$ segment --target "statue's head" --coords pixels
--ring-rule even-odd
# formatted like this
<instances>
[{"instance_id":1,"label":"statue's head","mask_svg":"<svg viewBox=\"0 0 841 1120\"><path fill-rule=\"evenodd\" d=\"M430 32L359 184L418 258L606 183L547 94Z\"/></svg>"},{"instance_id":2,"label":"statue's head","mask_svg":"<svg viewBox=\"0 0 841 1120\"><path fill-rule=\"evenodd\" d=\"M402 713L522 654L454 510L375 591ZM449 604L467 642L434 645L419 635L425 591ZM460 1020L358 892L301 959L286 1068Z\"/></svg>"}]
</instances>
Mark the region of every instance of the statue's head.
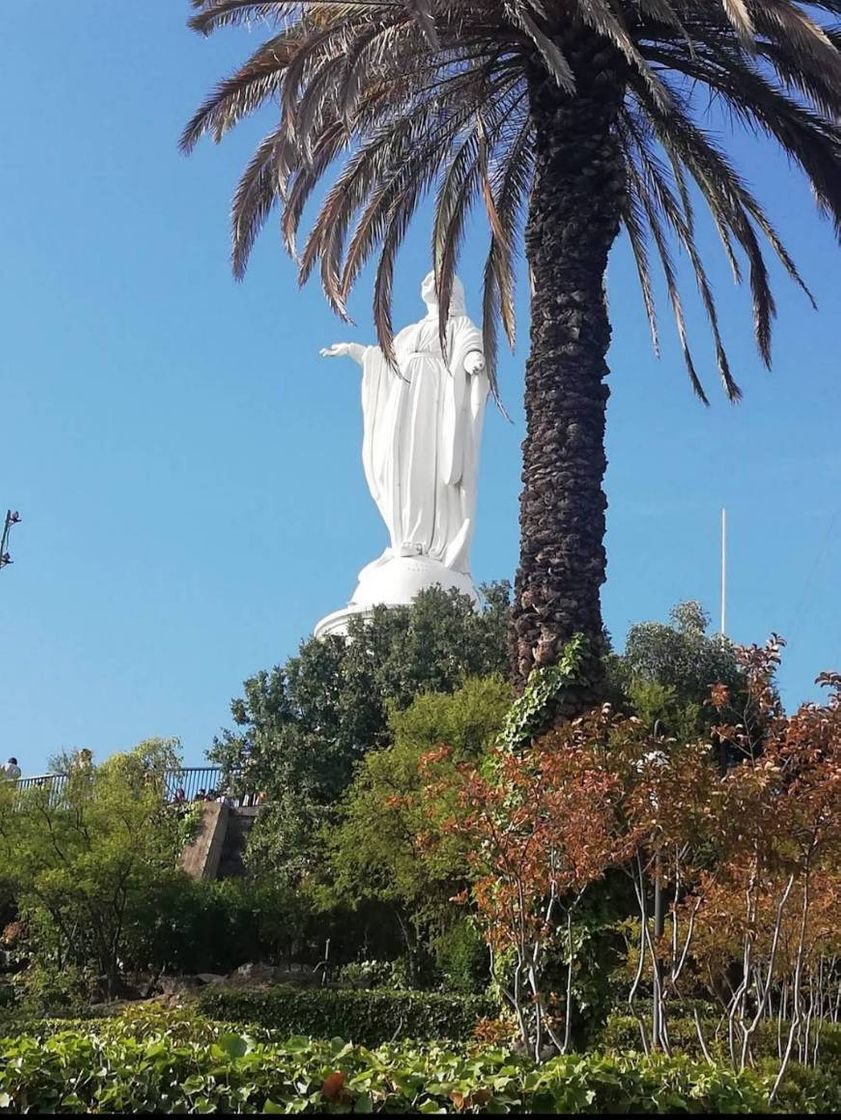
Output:
<instances>
[{"instance_id":1,"label":"statue's head","mask_svg":"<svg viewBox=\"0 0 841 1120\"><path fill-rule=\"evenodd\" d=\"M451 292L449 311L449 316L460 315L466 315L465 291L462 283L458 277L454 277ZM437 308L438 302L434 271L430 271L424 279L421 289L421 296L428 309Z\"/></svg>"}]
</instances>

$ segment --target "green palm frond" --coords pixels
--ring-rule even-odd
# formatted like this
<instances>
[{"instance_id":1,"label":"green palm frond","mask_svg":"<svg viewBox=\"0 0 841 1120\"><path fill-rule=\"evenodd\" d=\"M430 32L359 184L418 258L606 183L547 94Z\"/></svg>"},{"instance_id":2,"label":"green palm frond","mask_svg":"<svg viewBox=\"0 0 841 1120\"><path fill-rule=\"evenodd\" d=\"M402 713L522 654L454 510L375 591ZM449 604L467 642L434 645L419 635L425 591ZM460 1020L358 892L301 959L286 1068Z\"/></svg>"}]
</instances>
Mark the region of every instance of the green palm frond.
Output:
<instances>
[{"instance_id":1,"label":"green palm frond","mask_svg":"<svg viewBox=\"0 0 841 1120\"><path fill-rule=\"evenodd\" d=\"M255 240L274 209L280 209L284 243L298 261L301 283L317 268L330 305L344 317L351 289L365 264L377 257L373 307L380 343L391 352L391 295L395 256L422 198L433 197L432 248L443 325L469 213L477 204L486 214L491 232L483 279L483 328L493 386L499 326L514 344L514 280L534 162L535 126L529 114L528 84L537 69L546 74L572 102L579 94L572 49L583 28L604 44L604 66L622 86L623 106L617 126L628 172L623 220L633 253L655 349L658 345L653 268L659 264L694 391L707 400L690 349L672 250L679 246L689 261L710 328L721 382L731 400L740 396L722 340L714 296L696 240L693 199L708 208L736 281L750 286L757 347L768 364L775 307L766 258L770 254L805 291L805 283L755 194L704 124L711 96L741 124L770 137L802 171L820 208L841 236L841 35L841 0L374 0L287 3L249 0L193 0L192 27L203 34L238 25L266 25L266 39L237 71L217 87L186 127L181 144L188 151L206 134L218 142L244 118L271 106L277 118L243 174L233 202L233 270L242 276ZM307 204L322 184L327 188L299 251L298 238Z\"/></svg>"}]
</instances>

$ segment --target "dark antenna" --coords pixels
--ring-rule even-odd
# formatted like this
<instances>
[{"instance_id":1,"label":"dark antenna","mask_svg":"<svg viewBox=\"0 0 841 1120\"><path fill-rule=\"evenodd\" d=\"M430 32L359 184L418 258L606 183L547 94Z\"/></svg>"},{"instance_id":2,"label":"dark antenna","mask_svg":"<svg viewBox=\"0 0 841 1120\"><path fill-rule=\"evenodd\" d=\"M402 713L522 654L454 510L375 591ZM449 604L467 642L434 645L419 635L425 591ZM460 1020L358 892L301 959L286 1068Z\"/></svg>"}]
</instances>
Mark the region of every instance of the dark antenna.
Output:
<instances>
[{"instance_id":1,"label":"dark antenna","mask_svg":"<svg viewBox=\"0 0 841 1120\"><path fill-rule=\"evenodd\" d=\"M12 527L21 521L21 517L18 511L7 510L4 523L2 535L0 538L0 570L9 564L13 563L12 558L8 550L8 545Z\"/></svg>"}]
</instances>

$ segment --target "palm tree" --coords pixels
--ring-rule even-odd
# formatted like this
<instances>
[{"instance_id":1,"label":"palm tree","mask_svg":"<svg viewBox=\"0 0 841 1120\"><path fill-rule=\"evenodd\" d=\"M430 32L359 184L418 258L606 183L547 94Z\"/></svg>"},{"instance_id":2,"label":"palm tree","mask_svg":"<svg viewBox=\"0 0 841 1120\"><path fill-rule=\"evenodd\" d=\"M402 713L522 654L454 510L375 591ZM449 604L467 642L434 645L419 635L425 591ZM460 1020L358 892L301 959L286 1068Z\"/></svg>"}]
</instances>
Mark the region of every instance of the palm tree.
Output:
<instances>
[{"instance_id":1,"label":"palm tree","mask_svg":"<svg viewBox=\"0 0 841 1120\"><path fill-rule=\"evenodd\" d=\"M841 226L841 31L830 23L841 11L841 0L360 0L290 4L265 0L193 0L192 26L204 35L226 26L265 20L270 34L242 67L217 87L183 132L185 151L206 133L217 140L268 101L279 115L242 176L233 203L233 269L241 278L254 241L275 206L280 207L285 245L298 261L302 284L317 266L329 304L343 317L349 292L367 260L377 257L373 304L380 343L391 346L390 306L395 256L419 202L433 190L432 251L444 319L468 213L477 201L486 211L491 232L483 285L483 328L492 379L499 325L513 345L515 259L522 237L531 280L531 349L525 372L526 432L520 514L521 547L512 625L514 667L521 684L533 667L554 664L572 634L589 638L589 677L596 676L602 625L598 592L604 580L606 355L611 335L604 286L608 254L622 226L630 240L656 349L653 263L662 270L691 383L700 400L707 400L690 351L672 254L680 246L691 263L711 330L723 389L731 401L740 397L720 335L715 301L696 242L692 206L706 203L737 281L746 274L752 296L755 339L767 365L774 308L765 257L769 250L802 288L797 269L754 195L702 121L713 97L743 124L774 139L806 176L820 209ZM300 249L296 240L306 204L323 183L326 192Z\"/></svg>"}]
</instances>

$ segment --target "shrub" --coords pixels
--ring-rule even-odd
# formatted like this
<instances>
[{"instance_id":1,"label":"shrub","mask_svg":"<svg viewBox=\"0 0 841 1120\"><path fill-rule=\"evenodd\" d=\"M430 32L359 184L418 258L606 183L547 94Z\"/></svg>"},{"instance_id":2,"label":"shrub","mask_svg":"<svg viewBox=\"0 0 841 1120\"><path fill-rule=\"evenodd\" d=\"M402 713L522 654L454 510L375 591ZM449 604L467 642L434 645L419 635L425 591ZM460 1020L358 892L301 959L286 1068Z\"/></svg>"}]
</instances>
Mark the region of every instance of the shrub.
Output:
<instances>
[{"instance_id":1,"label":"shrub","mask_svg":"<svg viewBox=\"0 0 841 1120\"><path fill-rule=\"evenodd\" d=\"M74 763L58 797L53 796L49 786L20 790L9 783L0 783L0 863L7 890L14 896L22 924L12 936L16 954L24 954L41 969L26 976L27 994L36 1004L44 987L56 988L56 998L71 1003L82 994L75 980L102 980L109 995L121 995L125 989L124 965L129 961L133 927L156 913L158 895L187 877L177 870L179 857L194 825L165 804L165 772L179 764L177 741L152 739L127 752L114 754L99 765Z\"/></svg>"},{"instance_id":2,"label":"shrub","mask_svg":"<svg viewBox=\"0 0 841 1120\"><path fill-rule=\"evenodd\" d=\"M132 970L174 973L229 972L249 961L278 961L286 956L292 944L301 940L307 928L307 910L301 896L280 884L259 884L246 880L230 879L211 882L184 878L173 882L169 890L160 892L154 905L132 929L127 954Z\"/></svg>"},{"instance_id":3,"label":"shrub","mask_svg":"<svg viewBox=\"0 0 841 1120\"><path fill-rule=\"evenodd\" d=\"M492 1001L479 997L455 997L426 992L321 988L309 990L280 986L260 991L243 991L209 988L200 992L196 1001L197 1010L212 1019L257 1025L285 1035L304 1035L318 1038L341 1037L363 1045L377 1045L396 1038L465 1040L471 1038L478 1019L493 1014L496 1010Z\"/></svg>"},{"instance_id":4,"label":"shrub","mask_svg":"<svg viewBox=\"0 0 841 1120\"><path fill-rule=\"evenodd\" d=\"M442 974L445 986L452 991L468 994L477 993L487 988L490 980L488 950L486 944L473 923L463 919L453 925L434 939L433 944L437 965Z\"/></svg>"},{"instance_id":5,"label":"shrub","mask_svg":"<svg viewBox=\"0 0 841 1120\"><path fill-rule=\"evenodd\" d=\"M292 1038L283 1043L255 1041L247 1035L222 1031L210 1036L200 1030L201 1041L183 1039L179 1026L184 1017L158 1016L157 1025L142 1032L115 1022L84 1025L44 1038L29 1036L0 1040L0 1111L43 1113L115 1112L205 1113L372 1112L572 1113L685 1112L700 1113L761 1112L767 1105L766 1082L751 1073L738 1074L681 1058L606 1057L598 1055L558 1057L540 1067L498 1048L481 1051L401 1044L370 1051L335 1039L329 1042Z\"/></svg>"},{"instance_id":6,"label":"shrub","mask_svg":"<svg viewBox=\"0 0 841 1120\"><path fill-rule=\"evenodd\" d=\"M609 1051L627 1051L639 1049L641 1044L639 1021L631 1015L620 1015L614 1014L609 1017L599 1040L600 1046ZM686 1017L668 1018L667 1027L669 1040L672 1050L698 1056L701 1052L694 1019ZM726 1023L723 1037L719 1038L720 1019L703 1016L701 1021L706 1043L713 1053L722 1054L720 1042L726 1043Z\"/></svg>"},{"instance_id":7,"label":"shrub","mask_svg":"<svg viewBox=\"0 0 841 1120\"><path fill-rule=\"evenodd\" d=\"M640 1029L636 1018L626 1015L610 1017L601 1035L600 1042L604 1049L611 1051L624 1051L640 1049ZM694 1018L678 1017L667 1021L668 1036L671 1049L694 1057L702 1055ZM729 1055L726 1015L714 1017L708 1015L699 1017L707 1048L714 1057L726 1059ZM841 1058L841 1024L826 1023L821 1026L817 1062L828 1067L838 1065ZM753 1040L753 1052L756 1058L776 1059L778 1052L777 1022L766 1021L759 1024Z\"/></svg>"},{"instance_id":8,"label":"shrub","mask_svg":"<svg viewBox=\"0 0 841 1120\"><path fill-rule=\"evenodd\" d=\"M841 1111L841 1083L839 1079L837 1061L832 1069L828 1061L827 1068L810 1068L794 1063L789 1065L775 1100L775 1107L780 1112L798 1114L815 1114L838 1115ZM775 1061L766 1059L759 1066L759 1071L770 1081L774 1077L777 1067Z\"/></svg>"},{"instance_id":9,"label":"shrub","mask_svg":"<svg viewBox=\"0 0 841 1120\"><path fill-rule=\"evenodd\" d=\"M87 1015L82 1013L72 1016L53 1015L48 1017L28 1016L20 1013L4 1020L0 1032L4 1037L26 1036L43 1040L57 1034L71 1032L94 1035L104 1040L120 1037L141 1037L157 1031L189 1041L210 1041L222 1031L230 1027L203 1019L186 1009L180 1008L170 1009L156 1003L136 1003L105 1009L99 1008Z\"/></svg>"},{"instance_id":10,"label":"shrub","mask_svg":"<svg viewBox=\"0 0 841 1120\"><path fill-rule=\"evenodd\" d=\"M395 982L395 973L402 970L394 968L394 961L362 960L347 963L339 970L338 983L343 986L368 989L388 988L393 989L402 988L402 984Z\"/></svg>"},{"instance_id":11,"label":"shrub","mask_svg":"<svg viewBox=\"0 0 841 1120\"><path fill-rule=\"evenodd\" d=\"M36 958L26 969L16 974L14 982L14 1002L23 1014L38 1015L76 1016L86 1004L86 996L90 992L94 979L90 973L69 963L59 968L56 962L43 963Z\"/></svg>"}]
</instances>

